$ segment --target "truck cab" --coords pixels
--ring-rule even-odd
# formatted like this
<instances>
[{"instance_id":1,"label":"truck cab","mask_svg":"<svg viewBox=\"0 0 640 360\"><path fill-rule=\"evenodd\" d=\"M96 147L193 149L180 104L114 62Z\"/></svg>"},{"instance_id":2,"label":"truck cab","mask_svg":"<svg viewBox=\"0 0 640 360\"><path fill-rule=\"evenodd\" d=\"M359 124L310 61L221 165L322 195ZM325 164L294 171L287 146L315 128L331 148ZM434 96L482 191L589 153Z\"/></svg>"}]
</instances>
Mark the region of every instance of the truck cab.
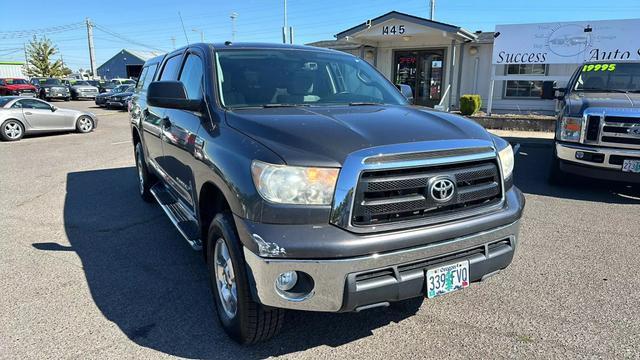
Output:
<instances>
[{"instance_id":1,"label":"truck cab","mask_svg":"<svg viewBox=\"0 0 640 360\"><path fill-rule=\"evenodd\" d=\"M605 180L635 183L640 183L640 62L588 62L582 65L576 70L565 88L544 88L543 98L559 100L555 139L554 156L550 172L550 179L553 183L566 181L566 175L570 174Z\"/></svg>"}]
</instances>

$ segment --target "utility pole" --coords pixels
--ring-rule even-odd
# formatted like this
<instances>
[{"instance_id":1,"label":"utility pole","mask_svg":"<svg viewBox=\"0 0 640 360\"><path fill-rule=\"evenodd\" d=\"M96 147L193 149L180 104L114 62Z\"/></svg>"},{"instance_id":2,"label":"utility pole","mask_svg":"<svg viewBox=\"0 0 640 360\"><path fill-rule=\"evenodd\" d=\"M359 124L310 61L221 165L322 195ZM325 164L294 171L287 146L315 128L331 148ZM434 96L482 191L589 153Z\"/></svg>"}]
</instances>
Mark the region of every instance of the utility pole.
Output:
<instances>
[{"instance_id":1,"label":"utility pole","mask_svg":"<svg viewBox=\"0 0 640 360\"><path fill-rule=\"evenodd\" d=\"M235 23L237 16L238 18L238 13L234 12L230 15L230 16L232 24L232 41L235 41L236 35L236 28Z\"/></svg>"},{"instance_id":2,"label":"utility pole","mask_svg":"<svg viewBox=\"0 0 640 360\"><path fill-rule=\"evenodd\" d=\"M194 32L200 33L200 38L202 43L204 43L204 32L203 30L193 29L191 30Z\"/></svg>"},{"instance_id":3,"label":"utility pole","mask_svg":"<svg viewBox=\"0 0 640 360\"><path fill-rule=\"evenodd\" d=\"M93 25L88 17L86 19L87 32L88 40L89 53L90 61L91 75L91 79L94 79L96 77L96 73L95 52L93 38Z\"/></svg>"},{"instance_id":4,"label":"utility pole","mask_svg":"<svg viewBox=\"0 0 640 360\"><path fill-rule=\"evenodd\" d=\"M170 39L172 42L173 49L176 49L176 39L173 35Z\"/></svg>"},{"instance_id":5,"label":"utility pole","mask_svg":"<svg viewBox=\"0 0 640 360\"><path fill-rule=\"evenodd\" d=\"M287 42L287 33L288 29L287 20L287 0L284 0L284 21L282 31L282 38L283 44L286 44Z\"/></svg>"},{"instance_id":6,"label":"utility pole","mask_svg":"<svg viewBox=\"0 0 640 360\"><path fill-rule=\"evenodd\" d=\"M436 0L430 0L430 20L435 21L435 6Z\"/></svg>"}]
</instances>

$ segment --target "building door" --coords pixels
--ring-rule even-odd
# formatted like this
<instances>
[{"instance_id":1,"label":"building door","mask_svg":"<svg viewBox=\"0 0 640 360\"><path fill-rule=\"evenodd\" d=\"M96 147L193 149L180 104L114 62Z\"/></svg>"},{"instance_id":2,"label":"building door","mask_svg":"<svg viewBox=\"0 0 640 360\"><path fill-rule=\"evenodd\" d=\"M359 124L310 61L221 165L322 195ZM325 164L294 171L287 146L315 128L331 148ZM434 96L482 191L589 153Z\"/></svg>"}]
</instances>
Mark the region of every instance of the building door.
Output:
<instances>
[{"instance_id":1,"label":"building door","mask_svg":"<svg viewBox=\"0 0 640 360\"><path fill-rule=\"evenodd\" d=\"M444 70L443 66L444 50L411 50L409 51L399 51L395 53L394 66L395 71L394 78L396 84L406 84L412 87L416 106L420 105L432 107L440 102L443 90Z\"/></svg>"}]
</instances>

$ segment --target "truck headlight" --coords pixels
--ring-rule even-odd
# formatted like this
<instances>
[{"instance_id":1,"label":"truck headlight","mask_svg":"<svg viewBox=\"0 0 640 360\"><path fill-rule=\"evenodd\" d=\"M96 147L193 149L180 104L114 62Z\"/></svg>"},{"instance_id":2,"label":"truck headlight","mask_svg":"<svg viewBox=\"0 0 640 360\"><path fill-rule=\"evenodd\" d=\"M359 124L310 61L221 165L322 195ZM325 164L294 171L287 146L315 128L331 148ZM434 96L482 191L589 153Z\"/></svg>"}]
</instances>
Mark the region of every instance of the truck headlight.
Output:
<instances>
[{"instance_id":1,"label":"truck headlight","mask_svg":"<svg viewBox=\"0 0 640 360\"><path fill-rule=\"evenodd\" d=\"M335 168L325 168L303 167L270 164L261 161L254 160L251 167L251 171L254 183L259 193L264 199L275 203L290 204L313 205L330 205L332 201L339 170Z\"/></svg>"},{"instance_id":2,"label":"truck headlight","mask_svg":"<svg viewBox=\"0 0 640 360\"><path fill-rule=\"evenodd\" d=\"M47 93L51 90L48 88L43 89L46 91L44 92L48 92Z\"/></svg>"},{"instance_id":3,"label":"truck headlight","mask_svg":"<svg viewBox=\"0 0 640 360\"><path fill-rule=\"evenodd\" d=\"M576 142L580 141L582 126L583 121L581 117L573 117L563 116L560 123L560 132L559 137L561 141L567 141Z\"/></svg>"},{"instance_id":4,"label":"truck headlight","mask_svg":"<svg viewBox=\"0 0 640 360\"><path fill-rule=\"evenodd\" d=\"M512 175L514 168L514 155L513 150L511 145L509 144L504 149L500 150L498 154L502 169L504 178L507 179Z\"/></svg>"}]
</instances>

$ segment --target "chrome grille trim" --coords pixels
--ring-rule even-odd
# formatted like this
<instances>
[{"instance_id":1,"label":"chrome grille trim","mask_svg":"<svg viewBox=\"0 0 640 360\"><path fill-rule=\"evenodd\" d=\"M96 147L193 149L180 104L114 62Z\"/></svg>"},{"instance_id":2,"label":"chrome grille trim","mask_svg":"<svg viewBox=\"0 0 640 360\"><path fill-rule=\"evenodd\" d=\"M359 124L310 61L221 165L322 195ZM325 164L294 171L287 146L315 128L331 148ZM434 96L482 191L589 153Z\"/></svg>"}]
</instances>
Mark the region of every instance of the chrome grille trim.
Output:
<instances>
[{"instance_id":1,"label":"chrome grille trim","mask_svg":"<svg viewBox=\"0 0 640 360\"><path fill-rule=\"evenodd\" d=\"M504 203L504 190L502 190L501 198L498 204L466 212L461 211L445 217L438 217L438 219L421 219L401 221L373 226L354 226L351 222L351 216L353 209L356 188L363 172L374 170L389 170L441 165L447 165L486 160L495 160L498 165L500 177L500 189L504 189L504 179L494 144L489 140L467 139L469 140L441 140L379 146L360 150L348 155L344 162L336 185L330 218L330 223L355 233L369 233L394 230L399 230L432 224L436 221L440 223L494 211L502 207ZM366 159L381 156L390 156L385 159L405 159L386 162L366 163ZM452 156L405 156L414 153L426 154L431 153L444 154L446 152ZM400 154L404 157L389 157Z\"/></svg>"},{"instance_id":2,"label":"chrome grille trim","mask_svg":"<svg viewBox=\"0 0 640 360\"><path fill-rule=\"evenodd\" d=\"M637 149L640 148L640 136L629 134L629 130L636 127L640 128L640 109L634 108L597 108L589 108L584 111L584 124L580 143L619 148ZM591 140L587 136L587 128L591 117L600 117L600 123L596 140Z\"/></svg>"}]
</instances>

